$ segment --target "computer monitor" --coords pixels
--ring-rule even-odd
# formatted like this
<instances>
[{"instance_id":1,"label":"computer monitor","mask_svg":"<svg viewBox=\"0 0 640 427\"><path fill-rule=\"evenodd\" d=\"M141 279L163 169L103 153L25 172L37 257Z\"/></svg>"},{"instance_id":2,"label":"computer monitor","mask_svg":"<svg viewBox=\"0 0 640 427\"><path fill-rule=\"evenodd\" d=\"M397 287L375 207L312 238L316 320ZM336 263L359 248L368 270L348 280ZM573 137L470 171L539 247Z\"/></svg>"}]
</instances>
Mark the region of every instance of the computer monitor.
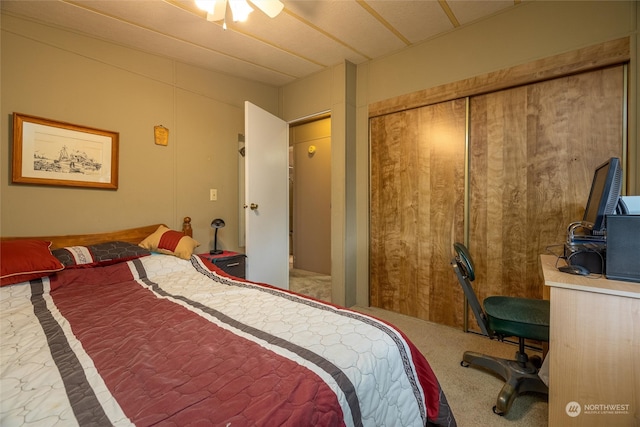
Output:
<instances>
[{"instance_id":1,"label":"computer monitor","mask_svg":"<svg viewBox=\"0 0 640 427\"><path fill-rule=\"evenodd\" d=\"M607 215L614 214L617 206L621 191L622 175L620 159L613 157L608 160L596 168L593 178L592 184L583 219L583 225L591 229L593 234L602 234L606 228L605 220Z\"/></svg>"}]
</instances>

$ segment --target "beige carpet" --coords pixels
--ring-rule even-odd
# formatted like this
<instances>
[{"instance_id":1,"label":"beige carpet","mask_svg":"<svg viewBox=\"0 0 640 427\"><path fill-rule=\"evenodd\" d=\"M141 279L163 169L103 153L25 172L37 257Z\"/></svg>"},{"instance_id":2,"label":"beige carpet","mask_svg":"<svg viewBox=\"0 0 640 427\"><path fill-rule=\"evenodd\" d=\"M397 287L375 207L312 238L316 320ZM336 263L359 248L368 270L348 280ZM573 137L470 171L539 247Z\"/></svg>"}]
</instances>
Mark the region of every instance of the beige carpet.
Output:
<instances>
[{"instance_id":1,"label":"beige carpet","mask_svg":"<svg viewBox=\"0 0 640 427\"><path fill-rule=\"evenodd\" d=\"M492 409L503 383L500 378L478 369L461 367L460 362L463 352L469 350L501 357L512 358L517 349L517 345L497 342L476 334L464 332L460 330L372 307L351 307L357 311L390 322L403 331L426 357L439 380L460 427L499 427L503 426L518 427L533 427L546 426L548 422L548 405L546 396L535 394L524 395L516 398L509 413L503 417L493 414ZM321 300L330 301L330 277L299 270L291 270L290 279L290 289ZM528 352L530 356L536 353Z\"/></svg>"},{"instance_id":2,"label":"beige carpet","mask_svg":"<svg viewBox=\"0 0 640 427\"><path fill-rule=\"evenodd\" d=\"M311 272L303 270L290 268L289 273L289 289L298 293L318 299L329 302L331 301L331 276L323 275L319 273Z\"/></svg>"}]
</instances>

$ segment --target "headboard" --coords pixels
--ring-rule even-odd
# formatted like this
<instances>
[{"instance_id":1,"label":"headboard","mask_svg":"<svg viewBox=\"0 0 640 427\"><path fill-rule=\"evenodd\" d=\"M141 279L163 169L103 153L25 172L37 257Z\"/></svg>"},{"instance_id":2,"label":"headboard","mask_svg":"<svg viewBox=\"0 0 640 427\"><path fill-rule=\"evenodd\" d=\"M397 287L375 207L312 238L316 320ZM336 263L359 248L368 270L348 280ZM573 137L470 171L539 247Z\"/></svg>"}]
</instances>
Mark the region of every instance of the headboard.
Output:
<instances>
[{"instance_id":1,"label":"headboard","mask_svg":"<svg viewBox=\"0 0 640 427\"><path fill-rule=\"evenodd\" d=\"M1 240L32 239L50 241L52 242L51 249L73 246L83 246L113 241L123 241L137 244L156 231L159 226L164 224L154 224L145 226L111 232L77 235L51 236L36 236L2 237ZM191 217L185 217L183 221L182 232L186 235L192 237Z\"/></svg>"}]
</instances>

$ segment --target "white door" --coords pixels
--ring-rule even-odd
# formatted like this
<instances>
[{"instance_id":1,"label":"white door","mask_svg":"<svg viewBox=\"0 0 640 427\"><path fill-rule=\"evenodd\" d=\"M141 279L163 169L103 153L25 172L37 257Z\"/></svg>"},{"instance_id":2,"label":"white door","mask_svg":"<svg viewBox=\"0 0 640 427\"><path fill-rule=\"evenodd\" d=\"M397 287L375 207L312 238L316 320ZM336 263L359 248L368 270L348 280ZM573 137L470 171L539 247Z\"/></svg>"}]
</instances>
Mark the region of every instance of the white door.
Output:
<instances>
[{"instance_id":1,"label":"white door","mask_svg":"<svg viewBox=\"0 0 640 427\"><path fill-rule=\"evenodd\" d=\"M248 102L245 102L245 197L246 245L247 265L246 276L248 280L269 284L284 289L289 289L289 261L288 164L288 123Z\"/></svg>"}]
</instances>

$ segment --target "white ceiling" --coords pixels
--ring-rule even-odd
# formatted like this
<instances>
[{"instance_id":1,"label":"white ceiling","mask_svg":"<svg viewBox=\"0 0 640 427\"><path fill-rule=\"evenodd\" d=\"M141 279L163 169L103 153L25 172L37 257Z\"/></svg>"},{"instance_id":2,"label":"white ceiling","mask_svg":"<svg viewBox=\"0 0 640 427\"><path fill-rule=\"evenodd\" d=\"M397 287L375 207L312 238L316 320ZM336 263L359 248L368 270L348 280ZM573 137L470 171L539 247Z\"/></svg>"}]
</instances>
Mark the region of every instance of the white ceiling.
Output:
<instances>
[{"instance_id":1,"label":"white ceiling","mask_svg":"<svg viewBox=\"0 0 640 427\"><path fill-rule=\"evenodd\" d=\"M280 86L348 60L356 64L387 55L472 22L516 6L522 0L283 0L285 10L273 19L256 9L245 23L232 23L228 13L227 30L222 29L222 22L207 22L205 13L196 8L193 0L49 0L45 1L23 0L18 1L2 0L2 12L44 23L201 67L226 73L276 86Z\"/></svg>"}]
</instances>

